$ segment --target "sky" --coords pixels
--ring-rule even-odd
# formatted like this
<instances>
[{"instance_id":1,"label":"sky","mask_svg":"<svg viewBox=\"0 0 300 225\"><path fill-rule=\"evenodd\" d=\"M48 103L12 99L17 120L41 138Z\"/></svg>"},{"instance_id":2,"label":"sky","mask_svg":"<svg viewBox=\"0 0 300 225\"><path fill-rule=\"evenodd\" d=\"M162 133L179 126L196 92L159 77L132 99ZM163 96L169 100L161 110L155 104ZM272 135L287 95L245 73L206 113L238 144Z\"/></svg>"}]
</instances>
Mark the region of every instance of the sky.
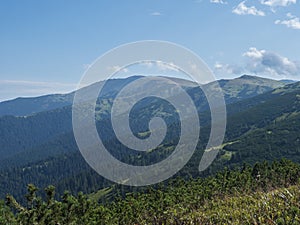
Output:
<instances>
[{"instance_id":1,"label":"sky","mask_svg":"<svg viewBox=\"0 0 300 225\"><path fill-rule=\"evenodd\" d=\"M244 74L256 75L274 79L287 79L300 80L300 2L296 0L250 0L246 1L236 0L129 0L125 1L119 0L46 0L42 1L34 0L1 0L0 8L0 101L11 99L21 96L36 96L51 93L64 93L75 89L88 66L97 58L113 48L126 43L144 40L160 40L172 42L183 46L195 52L209 67L214 73L217 79L237 77Z\"/></svg>"}]
</instances>

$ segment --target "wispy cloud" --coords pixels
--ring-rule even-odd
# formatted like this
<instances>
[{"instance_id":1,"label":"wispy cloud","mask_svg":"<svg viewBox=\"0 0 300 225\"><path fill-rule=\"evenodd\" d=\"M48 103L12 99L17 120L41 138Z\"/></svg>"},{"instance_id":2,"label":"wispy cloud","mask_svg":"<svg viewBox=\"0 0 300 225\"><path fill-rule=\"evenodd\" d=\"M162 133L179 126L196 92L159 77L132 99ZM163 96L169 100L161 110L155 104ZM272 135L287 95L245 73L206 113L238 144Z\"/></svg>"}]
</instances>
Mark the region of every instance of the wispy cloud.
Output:
<instances>
[{"instance_id":1,"label":"wispy cloud","mask_svg":"<svg viewBox=\"0 0 300 225\"><path fill-rule=\"evenodd\" d=\"M219 63L221 62L216 62L214 66L214 70L219 74L228 74L239 75L243 72L242 68L236 65L225 64Z\"/></svg>"},{"instance_id":2,"label":"wispy cloud","mask_svg":"<svg viewBox=\"0 0 300 225\"><path fill-rule=\"evenodd\" d=\"M211 3L220 4L229 4L225 1L221 0L210 0Z\"/></svg>"},{"instance_id":3,"label":"wispy cloud","mask_svg":"<svg viewBox=\"0 0 300 225\"><path fill-rule=\"evenodd\" d=\"M276 20L275 23L276 24L286 25L288 28L296 29L300 29L300 20L299 18L295 16L290 13L287 14L288 19L284 20Z\"/></svg>"},{"instance_id":4,"label":"wispy cloud","mask_svg":"<svg viewBox=\"0 0 300 225\"><path fill-rule=\"evenodd\" d=\"M125 68L120 67L122 66L116 65L114 66L108 67L107 69L109 73L113 73L120 72L125 73L129 72L129 69L125 67Z\"/></svg>"},{"instance_id":5,"label":"wispy cloud","mask_svg":"<svg viewBox=\"0 0 300 225\"><path fill-rule=\"evenodd\" d=\"M148 68L154 68L160 71L174 71L178 72L179 70L179 68L172 62L168 62L168 63L160 61L146 61L141 63L143 64L141 65L145 65Z\"/></svg>"},{"instance_id":6,"label":"wispy cloud","mask_svg":"<svg viewBox=\"0 0 300 225\"><path fill-rule=\"evenodd\" d=\"M263 11L259 10L254 6L246 6L246 1L243 1L233 9L232 12L238 15L246 15L261 16L265 16L265 13Z\"/></svg>"},{"instance_id":7,"label":"wispy cloud","mask_svg":"<svg viewBox=\"0 0 300 225\"><path fill-rule=\"evenodd\" d=\"M67 93L72 91L76 89L77 85L78 84L69 83L47 82L26 81L24 80L0 80L0 101L2 101L19 97L27 97L38 96L47 94L60 93Z\"/></svg>"},{"instance_id":8,"label":"wispy cloud","mask_svg":"<svg viewBox=\"0 0 300 225\"><path fill-rule=\"evenodd\" d=\"M297 2L297 0L261 0L261 4L266 5L271 7L275 7L280 6L285 7L291 4L296 4Z\"/></svg>"},{"instance_id":9,"label":"wispy cloud","mask_svg":"<svg viewBox=\"0 0 300 225\"><path fill-rule=\"evenodd\" d=\"M162 16L162 13L157 11L153 12L151 12L150 15L153 16Z\"/></svg>"}]
</instances>

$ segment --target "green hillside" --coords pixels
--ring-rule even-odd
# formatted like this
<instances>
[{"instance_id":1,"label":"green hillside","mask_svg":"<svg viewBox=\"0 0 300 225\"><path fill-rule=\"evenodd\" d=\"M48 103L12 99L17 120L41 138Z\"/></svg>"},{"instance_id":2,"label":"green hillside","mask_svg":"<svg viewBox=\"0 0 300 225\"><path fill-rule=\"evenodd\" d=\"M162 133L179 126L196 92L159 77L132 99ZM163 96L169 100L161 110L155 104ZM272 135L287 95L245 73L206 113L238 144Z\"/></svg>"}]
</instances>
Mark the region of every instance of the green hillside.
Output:
<instances>
[{"instance_id":1,"label":"green hillside","mask_svg":"<svg viewBox=\"0 0 300 225\"><path fill-rule=\"evenodd\" d=\"M14 157L19 158L23 155L28 155L32 152L36 152L36 149L42 149L46 146L56 141L62 136L69 135L67 138L62 137L62 139L72 139L72 133L71 114L71 106L73 93L66 95L51 95L34 98L30 98L18 99L0 103L0 137L1 152L0 162L6 160L1 165L7 164L8 158L11 163ZM231 103L249 98L271 90L276 87L280 87L285 84L281 82L263 78L248 76L244 76L231 80L223 80L219 81L220 85L225 93L225 102ZM109 80L104 89L104 93L98 105L96 118L99 120L107 116L112 104L112 100L120 88L140 77L130 77L132 78ZM204 93L198 88L193 88L194 83L183 80L174 78L174 80L185 87L201 113L209 109ZM46 151L44 159L50 156L54 156L60 153L65 153L64 148L60 148L61 151ZM213 92L216 82L212 82L201 87ZM99 87L95 84L82 89L87 92ZM208 116L204 117L200 116L201 122L204 125L209 120ZM149 111L149 102L140 107ZM154 88L161 88L160 84L155 84ZM160 107L163 103L159 102L155 104ZM43 159L43 157L36 158L36 161ZM57 102L62 102L62 105L56 105ZM146 113L150 116L149 112L142 111L141 113ZM147 115L143 115L143 121L147 117ZM155 110L162 112L162 108ZM32 162L35 160L31 159L27 162ZM2 116L8 114L14 116ZM17 113L10 111L14 109ZM42 156L41 151L38 155Z\"/></svg>"},{"instance_id":2,"label":"green hillside","mask_svg":"<svg viewBox=\"0 0 300 225\"><path fill-rule=\"evenodd\" d=\"M210 118L209 111L200 113L201 125L201 137L196 152L189 162L176 176L189 177L207 176L215 173L226 166L230 167L247 162L253 164L258 161L279 159L283 157L290 159L296 162L300 162L298 154L299 149L298 138L299 119L297 113L300 109L299 98L300 90L299 83L293 83L253 97L244 99L227 105L228 118L227 123L227 130L223 148L218 157L207 171L199 174L198 166L210 132ZM13 193L19 200L25 193L27 184L32 182L43 188L50 184L54 184L61 195L66 188L74 194L80 191L87 193L103 188L108 187L111 183L101 177L90 168L83 159L78 150L72 132L65 132L53 137L50 132L55 133L55 126L65 130L65 123L70 123L70 119L61 108L54 111L44 112L28 117L31 125L41 126L43 121L51 127L43 126L48 129L46 134L42 132L39 135L39 129L28 128L36 132L35 139L42 140L41 135L47 135L45 141L41 143L36 142L36 146L30 147L7 158L1 164L0 176L2 181L0 185L1 189L0 196L4 197L7 192ZM137 165L143 165L161 160L170 154L174 149L179 128L177 123L169 119L173 114L171 109L161 101L154 100L138 106L138 110L132 117L133 130L140 135L146 132L148 119L158 114L167 120L171 128L164 143L157 150L150 153L140 154L128 150L121 145L113 134L109 120L101 120L99 133L105 135L108 139L107 144L116 158ZM149 104L159 109L154 113L148 110ZM57 117L57 123L47 123L53 119ZM27 135L24 129L16 130ZM195 90L190 88L191 96ZM4 147L6 139L2 139ZM42 118L37 121L33 118ZM12 139L11 143L17 145ZM14 140L19 140L17 135ZM61 118L65 122L60 123ZM19 126L24 125L22 121Z\"/></svg>"}]
</instances>

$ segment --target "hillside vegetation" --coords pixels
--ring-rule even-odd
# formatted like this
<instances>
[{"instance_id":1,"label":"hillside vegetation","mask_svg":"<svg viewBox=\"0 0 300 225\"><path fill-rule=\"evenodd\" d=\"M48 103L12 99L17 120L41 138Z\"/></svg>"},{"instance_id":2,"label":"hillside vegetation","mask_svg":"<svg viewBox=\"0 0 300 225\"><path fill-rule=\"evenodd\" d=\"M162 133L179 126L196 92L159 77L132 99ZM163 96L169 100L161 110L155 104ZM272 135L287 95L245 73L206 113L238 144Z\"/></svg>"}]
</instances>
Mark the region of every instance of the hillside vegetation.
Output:
<instances>
[{"instance_id":1,"label":"hillside vegetation","mask_svg":"<svg viewBox=\"0 0 300 225\"><path fill-rule=\"evenodd\" d=\"M271 163L263 162L252 167L245 165L234 170L226 169L214 176L205 178L191 179L187 181L179 178L170 180L167 185L160 185L155 188L150 187L138 192L124 193L116 197L114 201L99 203L110 190L100 190L101 194L84 195L80 193L76 196L72 196L66 191L59 201L55 199L55 186L50 186L45 189L45 199L36 195L37 188L32 184L28 185L27 204L22 206L9 194L6 199L7 205L11 206L11 210L1 202L0 224L19 224L28 225L37 224L41 225L72 224L171 224L300 224L300 184L299 180L300 170L300 165L287 160L282 160ZM96 196L102 196L99 200Z\"/></svg>"}]
</instances>

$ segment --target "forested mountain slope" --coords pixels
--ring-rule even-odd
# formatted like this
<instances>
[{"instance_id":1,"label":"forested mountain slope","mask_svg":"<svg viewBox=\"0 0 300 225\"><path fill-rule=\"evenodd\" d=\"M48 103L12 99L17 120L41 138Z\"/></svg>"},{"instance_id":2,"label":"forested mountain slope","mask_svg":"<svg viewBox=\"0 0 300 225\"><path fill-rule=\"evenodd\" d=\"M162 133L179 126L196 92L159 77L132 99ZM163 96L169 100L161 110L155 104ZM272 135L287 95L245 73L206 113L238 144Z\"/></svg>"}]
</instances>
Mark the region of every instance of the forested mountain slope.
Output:
<instances>
[{"instance_id":1,"label":"forested mountain slope","mask_svg":"<svg viewBox=\"0 0 300 225\"><path fill-rule=\"evenodd\" d=\"M1 128L2 138L2 158L0 174L2 182L0 184L2 198L9 190L19 198L25 193L26 183L35 183L41 187L45 187L50 183L56 185L59 193L68 188L73 194L81 190L87 193L111 184L90 169L79 153L71 128L71 107L66 107L39 113L25 117L1 117L2 124ZM199 161L205 147L210 130L210 118L209 111L200 112L201 128L201 137L195 154L187 165L177 176L187 177L212 174L226 166L240 164L244 161L252 163L265 159L269 160L284 157L297 161L297 131L298 123L295 119L300 108L298 98L300 91L299 83L293 83L250 98L242 99L227 105L228 118L226 135L224 145L217 159L208 171L203 174L199 174L198 169ZM138 155L127 154L113 136L107 140L115 155L130 163L134 161L140 164L158 161L172 152L176 143L176 133L179 127L171 119L172 132L156 152L150 154ZM156 100L140 106L140 111L133 115L133 124L138 124L132 128L140 131L146 127L140 125L139 120L147 121L157 113L164 116L168 119L173 114L163 114L163 110L173 110L162 102ZM100 117L99 123L106 134L110 136L110 121L105 117ZM274 136L274 140L269 143L262 141L266 139L264 135L267 131L269 135L271 127L273 136L278 132L280 136ZM199 90L188 86L188 91L195 101L199 100L199 95L195 95ZM154 113L150 112L147 104L152 104L160 109ZM259 139L254 142L255 149L249 150L253 135ZM279 145L277 141L287 139L289 143ZM107 111L102 111L103 115L109 111L109 107L105 107ZM104 99L107 105L111 102ZM16 132L11 137L10 132ZM24 188L17 188L22 185ZM291 136L293 140L289 141Z\"/></svg>"},{"instance_id":2,"label":"forested mountain slope","mask_svg":"<svg viewBox=\"0 0 300 225\"><path fill-rule=\"evenodd\" d=\"M61 135L72 131L71 118L71 106L74 93L66 95L51 95L34 98L30 98L18 99L7 102L0 103L0 115L9 114L10 110L15 110L19 113L10 113L15 116L4 116L0 117L0 145L2 146L0 150L1 156L0 161L7 158L24 151L30 151L56 138ZM219 81L220 85L223 89L225 94L225 101L229 103L254 96L267 91L275 87L282 86L282 82L263 78L248 76L244 76L231 80L223 80ZM110 80L104 88L102 99L102 109L98 109L101 115L107 114L110 109L112 101L111 100L122 87L140 77L136 76L131 78ZM199 111L204 111L209 109L204 93L198 88L193 88L193 82L173 78L174 81L178 82L188 89L188 92L192 97ZM215 86L215 82L202 86L203 89L213 92ZM87 91L97 87L97 85L92 85L84 89ZM161 88L160 85L152 88ZM60 102L60 105L56 105L56 102ZM104 108L103 104L106 104Z\"/></svg>"}]
</instances>

